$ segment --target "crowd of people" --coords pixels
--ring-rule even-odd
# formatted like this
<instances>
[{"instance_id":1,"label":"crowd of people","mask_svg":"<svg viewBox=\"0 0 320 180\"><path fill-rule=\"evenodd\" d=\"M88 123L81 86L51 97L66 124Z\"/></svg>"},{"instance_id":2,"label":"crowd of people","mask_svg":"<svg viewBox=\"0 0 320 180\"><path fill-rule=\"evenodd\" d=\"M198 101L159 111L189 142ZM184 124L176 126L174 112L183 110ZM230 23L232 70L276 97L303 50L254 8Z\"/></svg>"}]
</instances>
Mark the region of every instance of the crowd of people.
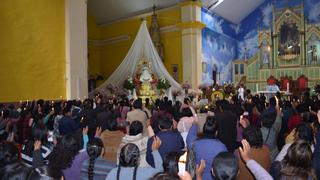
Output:
<instances>
[{"instance_id":1,"label":"crowd of people","mask_svg":"<svg viewBox=\"0 0 320 180\"><path fill-rule=\"evenodd\" d=\"M98 94L93 99L77 100L71 100L22 102L18 105L0 105L0 180L50 180L57 179L76 180L81 179L98 180L102 179L111 180L164 180L175 179L189 180L193 179L202 180L248 180L253 179L264 180L279 179L314 180L320 177L320 100L316 97L311 97L306 91L301 97L293 97L288 100L283 98L278 94L268 100L262 95L251 95L238 99L237 94L228 100L222 99L216 101L214 105L201 111L186 97L183 102L177 101L173 102L166 97L154 101L147 99L143 101L141 99L131 100L124 96L113 98L108 98Z\"/></svg>"}]
</instances>

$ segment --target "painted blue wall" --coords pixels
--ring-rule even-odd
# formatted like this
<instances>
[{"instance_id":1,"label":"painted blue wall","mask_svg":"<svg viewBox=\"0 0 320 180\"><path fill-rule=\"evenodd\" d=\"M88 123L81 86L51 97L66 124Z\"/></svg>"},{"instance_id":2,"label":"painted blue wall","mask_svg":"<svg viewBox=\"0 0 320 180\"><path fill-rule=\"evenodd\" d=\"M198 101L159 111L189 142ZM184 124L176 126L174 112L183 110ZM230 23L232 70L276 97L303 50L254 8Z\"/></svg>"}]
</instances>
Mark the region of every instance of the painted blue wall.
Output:
<instances>
[{"instance_id":1,"label":"painted blue wall","mask_svg":"<svg viewBox=\"0 0 320 180\"><path fill-rule=\"evenodd\" d=\"M204 66L203 65L204 71L203 69L202 77L203 83L208 84L212 84L212 68L215 63L217 70L217 80L220 84L231 81L232 71L232 62L237 56L237 46L236 33L232 27L235 25L220 17L212 14L204 9L202 9L202 22L208 26L202 30L202 59Z\"/></svg>"},{"instance_id":2,"label":"painted blue wall","mask_svg":"<svg viewBox=\"0 0 320 180\"><path fill-rule=\"evenodd\" d=\"M259 22L260 28L265 28L267 29L272 28L272 0L266 0L264 2L237 25L230 22L217 15L211 13L204 9L202 9L202 22L208 26L202 30L202 56L203 60L207 65L202 77L204 83L211 83L212 75L212 65L217 64L219 73L221 70L221 77L220 84L226 81L227 82L231 80L232 76L232 60L239 59L248 59L255 55L258 51L258 35L257 28ZM304 13L308 23L320 23L320 0L304 0L304 7L305 5ZM277 9L288 6L294 6L302 4L302 0L293 0L287 1L281 0L277 0L275 5ZM317 49L320 56L320 40Z\"/></svg>"}]
</instances>

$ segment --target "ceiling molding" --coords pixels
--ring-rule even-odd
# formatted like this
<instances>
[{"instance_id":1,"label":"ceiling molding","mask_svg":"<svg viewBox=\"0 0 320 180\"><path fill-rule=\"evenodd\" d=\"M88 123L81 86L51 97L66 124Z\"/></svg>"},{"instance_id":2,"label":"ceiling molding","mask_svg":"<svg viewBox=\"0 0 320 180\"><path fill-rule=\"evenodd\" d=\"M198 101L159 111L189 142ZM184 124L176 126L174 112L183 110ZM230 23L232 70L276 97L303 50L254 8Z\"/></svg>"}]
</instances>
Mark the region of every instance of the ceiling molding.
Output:
<instances>
[{"instance_id":1,"label":"ceiling molding","mask_svg":"<svg viewBox=\"0 0 320 180\"><path fill-rule=\"evenodd\" d=\"M130 37L129 35L122 35L114 37L107 39L99 40L95 40L89 39L88 41L88 45L98 46L102 46L109 45L122 42L127 41L131 38Z\"/></svg>"},{"instance_id":2,"label":"ceiling molding","mask_svg":"<svg viewBox=\"0 0 320 180\"><path fill-rule=\"evenodd\" d=\"M152 9L151 11L150 9L149 12L143 13L138 15L130 16L132 17L123 18L108 22L104 23L98 24L98 26L102 27L114 24L115 23L126 21L134 19L140 19L145 18L152 15L153 13ZM166 7L161 9L157 9L156 12L157 13L158 13L174 9L180 9L180 6L178 5L174 5L172 6ZM180 23L180 20L179 21Z\"/></svg>"}]
</instances>

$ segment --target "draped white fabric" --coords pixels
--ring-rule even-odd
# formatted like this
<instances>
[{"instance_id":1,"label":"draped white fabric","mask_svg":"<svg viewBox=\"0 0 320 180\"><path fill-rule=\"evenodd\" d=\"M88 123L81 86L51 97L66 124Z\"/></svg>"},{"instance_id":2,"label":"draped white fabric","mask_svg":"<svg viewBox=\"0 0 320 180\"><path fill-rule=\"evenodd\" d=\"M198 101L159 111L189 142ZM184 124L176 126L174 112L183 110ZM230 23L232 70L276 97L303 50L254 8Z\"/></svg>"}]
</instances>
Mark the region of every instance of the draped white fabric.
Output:
<instances>
[{"instance_id":1,"label":"draped white fabric","mask_svg":"<svg viewBox=\"0 0 320 180\"><path fill-rule=\"evenodd\" d=\"M146 59L150 60L151 68L152 72L156 75L158 79L163 78L167 79L171 86L173 90L177 90L181 88L180 84L175 81L168 72L162 62L156 49L153 44L147 27L145 19L141 24L141 25L135 39L131 47L123 61L113 73L102 85L98 87L95 91L104 91L104 90L108 84L112 84L122 88L123 82L129 77L134 77L137 72L138 68L138 64L141 59Z\"/></svg>"}]
</instances>

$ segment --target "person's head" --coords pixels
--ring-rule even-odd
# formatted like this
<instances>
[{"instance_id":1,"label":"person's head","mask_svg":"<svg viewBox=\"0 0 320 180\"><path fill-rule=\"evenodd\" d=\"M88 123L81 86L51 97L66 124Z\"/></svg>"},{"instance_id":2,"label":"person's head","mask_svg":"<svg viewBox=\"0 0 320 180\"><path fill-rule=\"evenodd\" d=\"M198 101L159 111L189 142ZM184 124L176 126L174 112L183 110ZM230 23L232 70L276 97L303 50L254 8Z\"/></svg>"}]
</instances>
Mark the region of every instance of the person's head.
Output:
<instances>
[{"instance_id":1,"label":"person's head","mask_svg":"<svg viewBox=\"0 0 320 180\"><path fill-rule=\"evenodd\" d=\"M152 180L180 180L179 176L175 175L176 176L167 173L165 172L160 172L156 174L151 178L149 179Z\"/></svg>"},{"instance_id":2,"label":"person's head","mask_svg":"<svg viewBox=\"0 0 320 180\"><path fill-rule=\"evenodd\" d=\"M140 153L138 146L132 143L129 143L127 144L121 148L119 158L119 166L124 167L137 167L139 165L139 161Z\"/></svg>"},{"instance_id":3,"label":"person's head","mask_svg":"<svg viewBox=\"0 0 320 180\"><path fill-rule=\"evenodd\" d=\"M263 139L261 131L257 128L253 126L249 126L243 130L243 139L245 139L249 142L250 146L254 148L258 148L262 147L263 143Z\"/></svg>"},{"instance_id":4,"label":"person's head","mask_svg":"<svg viewBox=\"0 0 320 180\"><path fill-rule=\"evenodd\" d=\"M134 101L133 104L133 108L136 109L142 109L142 101L138 99Z\"/></svg>"},{"instance_id":5,"label":"person's head","mask_svg":"<svg viewBox=\"0 0 320 180\"><path fill-rule=\"evenodd\" d=\"M282 167L280 172L281 174L281 178L279 179L289 179L293 177L297 178L298 179L309 179L307 178L313 176L312 169L312 152L310 146L306 141L300 140L295 142L289 147L289 148L282 162Z\"/></svg>"},{"instance_id":6,"label":"person's head","mask_svg":"<svg viewBox=\"0 0 320 180\"><path fill-rule=\"evenodd\" d=\"M26 180L29 172L30 172L30 168L29 168L25 165L22 163L18 162L16 163L12 163L7 165L1 169L0 170L1 180Z\"/></svg>"},{"instance_id":7,"label":"person's head","mask_svg":"<svg viewBox=\"0 0 320 180\"><path fill-rule=\"evenodd\" d=\"M13 163L18 162L19 158L19 151L17 147L17 146L10 142L3 142L1 143L0 144L0 169L9 164Z\"/></svg>"},{"instance_id":8,"label":"person's head","mask_svg":"<svg viewBox=\"0 0 320 180\"><path fill-rule=\"evenodd\" d=\"M129 135L131 136L135 136L143 132L143 126L141 122L139 121L134 121L130 124L129 131Z\"/></svg>"},{"instance_id":9,"label":"person's head","mask_svg":"<svg viewBox=\"0 0 320 180\"><path fill-rule=\"evenodd\" d=\"M103 143L101 139L97 138L92 138L87 145L87 151L89 158L88 174L88 178L89 180L93 180L95 160L97 158L101 155L102 155L103 149Z\"/></svg>"},{"instance_id":10,"label":"person's head","mask_svg":"<svg viewBox=\"0 0 320 180\"><path fill-rule=\"evenodd\" d=\"M183 108L181 111L181 117L192 117L193 115L193 114L190 108L186 107L187 108Z\"/></svg>"},{"instance_id":11,"label":"person's head","mask_svg":"<svg viewBox=\"0 0 320 180\"><path fill-rule=\"evenodd\" d=\"M218 125L215 117L213 116L208 116L205 123L203 127L203 137L206 138L216 138L216 137L218 133Z\"/></svg>"},{"instance_id":12,"label":"person's head","mask_svg":"<svg viewBox=\"0 0 320 180\"><path fill-rule=\"evenodd\" d=\"M262 126L267 128L271 128L276 118L277 114L275 110L273 109L267 109L269 110L265 110L261 115Z\"/></svg>"},{"instance_id":13,"label":"person's head","mask_svg":"<svg viewBox=\"0 0 320 180\"><path fill-rule=\"evenodd\" d=\"M226 100L221 100L221 109L224 111L228 111L232 108L230 108L230 103Z\"/></svg>"},{"instance_id":14,"label":"person's head","mask_svg":"<svg viewBox=\"0 0 320 180\"><path fill-rule=\"evenodd\" d=\"M48 166L41 166L36 168L35 168L31 170L28 174L28 176L26 180L59 180L58 178L54 178L50 176L50 168L49 170Z\"/></svg>"},{"instance_id":15,"label":"person's head","mask_svg":"<svg viewBox=\"0 0 320 180\"><path fill-rule=\"evenodd\" d=\"M173 121L169 118L165 116L159 116L157 119L158 125L160 130L169 130L171 129L173 125Z\"/></svg>"},{"instance_id":16,"label":"person's head","mask_svg":"<svg viewBox=\"0 0 320 180\"><path fill-rule=\"evenodd\" d=\"M47 141L48 136L48 132L45 126L40 124L41 125L39 125L35 128L33 129L32 134L33 140L37 140L41 141L42 144L45 144Z\"/></svg>"},{"instance_id":17,"label":"person's head","mask_svg":"<svg viewBox=\"0 0 320 180\"><path fill-rule=\"evenodd\" d=\"M181 153L173 151L172 151L168 153L165 157L163 161L163 168L165 173L172 175L177 175L179 170L178 165L179 159L181 155Z\"/></svg>"},{"instance_id":18,"label":"person's head","mask_svg":"<svg viewBox=\"0 0 320 180\"><path fill-rule=\"evenodd\" d=\"M117 180L119 180L120 175L121 167L134 167L133 178L134 179L136 179L137 169L139 165L140 157L140 152L138 146L132 143L129 143L127 144L121 148L119 158L119 163L117 171Z\"/></svg>"},{"instance_id":19,"label":"person's head","mask_svg":"<svg viewBox=\"0 0 320 180\"><path fill-rule=\"evenodd\" d=\"M269 105L274 107L275 105L276 107L276 101L275 97L271 97L269 100Z\"/></svg>"},{"instance_id":20,"label":"person's head","mask_svg":"<svg viewBox=\"0 0 320 180\"><path fill-rule=\"evenodd\" d=\"M51 176L55 178L59 178L63 175L62 170L71 167L72 163L80 148L81 147L79 143L78 138L75 134L69 134L64 136L61 139L53 149L48 158L49 160L49 165L48 163L49 168L52 172Z\"/></svg>"},{"instance_id":21,"label":"person's head","mask_svg":"<svg viewBox=\"0 0 320 180\"><path fill-rule=\"evenodd\" d=\"M117 131L118 129L118 124L116 120L117 119L109 118L111 119L107 119L107 124L106 122L107 126L106 126L109 131Z\"/></svg>"},{"instance_id":22,"label":"person's head","mask_svg":"<svg viewBox=\"0 0 320 180\"><path fill-rule=\"evenodd\" d=\"M228 152L220 152L214 159L212 165L212 175L218 180L235 180L239 170L239 167L238 162L236 158L232 153Z\"/></svg>"},{"instance_id":23,"label":"person's head","mask_svg":"<svg viewBox=\"0 0 320 180\"><path fill-rule=\"evenodd\" d=\"M63 115L66 116L70 117L72 115L71 111L71 107L68 106L64 108L63 111Z\"/></svg>"},{"instance_id":24,"label":"person's head","mask_svg":"<svg viewBox=\"0 0 320 180\"><path fill-rule=\"evenodd\" d=\"M303 140L310 144L311 145L313 143L314 137L313 131L310 125L306 123L303 123L299 124L296 128L295 135L295 139L298 140Z\"/></svg>"}]
</instances>

